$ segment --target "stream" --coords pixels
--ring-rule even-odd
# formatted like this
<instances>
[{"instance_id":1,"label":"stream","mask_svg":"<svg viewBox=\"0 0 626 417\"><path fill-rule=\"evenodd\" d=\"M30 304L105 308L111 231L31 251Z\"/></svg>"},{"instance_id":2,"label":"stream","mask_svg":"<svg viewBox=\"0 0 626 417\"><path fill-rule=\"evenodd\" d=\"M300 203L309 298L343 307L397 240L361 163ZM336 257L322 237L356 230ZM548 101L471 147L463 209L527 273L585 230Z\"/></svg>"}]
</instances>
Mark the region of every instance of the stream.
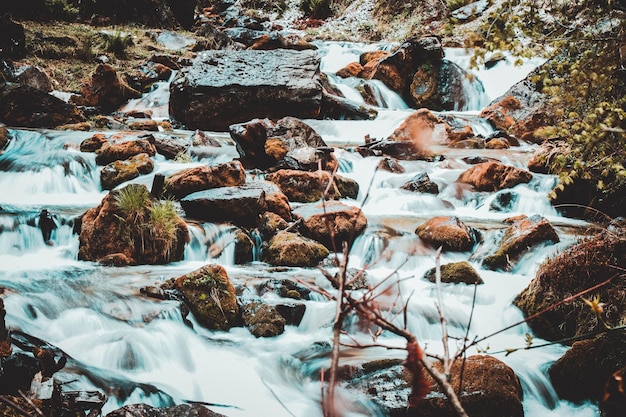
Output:
<instances>
[{"instance_id":1,"label":"stream","mask_svg":"<svg viewBox=\"0 0 626 417\"><path fill-rule=\"evenodd\" d=\"M11 130L14 137L0 157L0 280L6 311L7 326L34 336L60 348L72 358L55 376L67 390L99 390L108 397L102 415L127 404L142 402L157 406L167 406L189 401L211 403L210 409L230 417L321 417L319 371L331 362L327 350L316 348L331 341L335 305L314 293L305 301L306 311L300 326L287 326L284 334L271 338L255 338L246 328L234 328L227 332L208 331L189 317L192 327L184 321L176 302L145 298L139 289L184 274L210 263L223 264L235 285L274 279L298 279L334 291L316 269L274 268L258 261L235 266L233 238L227 225L190 224L190 240L183 261L162 266L111 267L77 260L78 236L72 232L76 218L86 210L97 205L108 192L101 190L95 154L79 152L78 144L96 132ZM549 219L559 233L560 243L530 250L510 273L482 269L477 261L471 262L486 283L477 287L461 284L443 284L443 307L452 337L481 338L524 318L510 301L526 287L542 261L573 244L584 223L561 216L549 203L547 195L557 181L553 176L534 174L532 181L511 189L518 197L510 206L494 208L498 193L461 192L453 185L459 174L471 166L461 159L467 155L494 157L509 165L525 168L534 148L526 144L506 150L449 149L442 143L434 143L433 150L446 158L435 162L400 161L406 172L397 174L376 170L380 157L363 157L348 150L350 146L363 144L365 134L377 139L387 137L413 110L380 83L375 86L381 107L377 119L369 121L306 120L336 152L342 176L357 180L360 186L359 198L344 202L361 207L369 222L365 233L356 240L350 253L349 267L366 268L370 286L386 280L407 306L407 325L429 352L442 353L441 333L434 285L421 277L435 265L435 250L422 245L413 230L422 222L437 215L453 215L483 231L485 248L493 243L507 216L539 214ZM486 340L479 348L507 363L517 373L524 391L525 416L595 416L598 412L594 405L575 406L559 399L547 378L547 368L568 349L558 345L506 354L507 349L524 347L526 334L533 332L523 324ZM505 61L490 70L475 73L485 87L468 108L448 113L469 122L476 133L488 134L492 129L476 116L479 110L538 65L536 61L517 67ZM175 163L156 155L154 172L132 181L150 186L155 173L166 175L201 164L214 165L232 160L238 154L227 132L211 132L223 146L193 153L194 162ZM374 45L340 43L319 44L323 58L321 70L331 74ZM345 416L385 416L368 397L340 388L338 393ZM405 358L403 350L346 348L341 363L348 364L383 358ZM157 118L167 118L167 83L161 83L148 95L126 107L151 108ZM407 192L398 188L419 172L425 172L441 189L438 195ZM54 214L59 225L47 245L34 221L42 207ZM471 252L443 252L441 264L470 259ZM352 80L333 79L348 97L359 99ZM376 342L391 346L403 347L404 340L384 333ZM372 338L356 326L349 327L353 339L367 345ZM468 60L461 50L449 50L446 57L463 66ZM381 294L380 303L393 303L393 297ZM194 132L175 130L176 135L189 136ZM279 297L268 292L264 297Z\"/></svg>"}]
</instances>

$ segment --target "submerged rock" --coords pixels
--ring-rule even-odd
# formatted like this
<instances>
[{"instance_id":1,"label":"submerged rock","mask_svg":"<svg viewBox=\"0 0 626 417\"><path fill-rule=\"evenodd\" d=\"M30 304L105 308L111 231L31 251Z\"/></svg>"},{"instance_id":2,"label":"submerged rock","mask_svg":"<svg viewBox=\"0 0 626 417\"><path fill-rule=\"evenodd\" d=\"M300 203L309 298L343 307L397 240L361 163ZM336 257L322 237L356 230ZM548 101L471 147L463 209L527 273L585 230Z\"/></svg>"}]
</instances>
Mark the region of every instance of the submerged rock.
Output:
<instances>
[{"instance_id":1,"label":"submerged rock","mask_svg":"<svg viewBox=\"0 0 626 417\"><path fill-rule=\"evenodd\" d=\"M313 205L303 206L295 210L295 213L302 218L300 230L303 235L322 243L331 251L342 251L342 243L345 242L350 246L356 238L364 231L367 226L367 219L360 209L356 207L333 201L329 201L324 204L320 203Z\"/></svg>"},{"instance_id":2,"label":"submerged rock","mask_svg":"<svg viewBox=\"0 0 626 417\"><path fill-rule=\"evenodd\" d=\"M431 180L426 172L416 174L412 179L401 186L400 188L409 191L425 193L434 194L439 194L439 189L437 184Z\"/></svg>"},{"instance_id":3,"label":"submerged rock","mask_svg":"<svg viewBox=\"0 0 626 417\"><path fill-rule=\"evenodd\" d=\"M279 335L283 333L286 322L285 318L272 306L264 302L252 302L242 306L241 311L243 321L246 328L256 337L271 337Z\"/></svg>"},{"instance_id":4,"label":"submerged rock","mask_svg":"<svg viewBox=\"0 0 626 417\"><path fill-rule=\"evenodd\" d=\"M200 324L212 330L228 330L235 325L239 312L236 296L235 289L226 271L221 265L211 264L175 279L173 286L182 293L185 302Z\"/></svg>"},{"instance_id":5,"label":"submerged rock","mask_svg":"<svg viewBox=\"0 0 626 417\"><path fill-rule=\"evenodd\" d=\"M547 311L528 323L537 336L549 340L559 340L585 334L604 327L604 323L612 327L626 323L626 306L623 301L626 296L625 283L626 277L618 271L626 269L626 242L624 225L616 223L605 230L590 238L584 240L543 263L526 289L515 299L514 304L520 308L528 317L555 305L565 298L612 278L613 279L584 298L592 305L595 299L595 309L581 298L577 299L570 303L563 303Z\"/></svg>"},{"instance_id":6,"label":"submerged rock","mask_svg":"<svg viewBox=\"0 0 626 417\"><path fill-rule=\"evenodd\" d=\"M319 78L319 57L315 51L272 50L268 51L245 50L247 51L206 51L199 54L191 68L180 72L170 87L170 115L191 129L226 131L230 125L257 118L271 118L275 119L287 116L303 118L315 118L319 116L322 97L322 90Z\"/></svg>"}]
</instances>

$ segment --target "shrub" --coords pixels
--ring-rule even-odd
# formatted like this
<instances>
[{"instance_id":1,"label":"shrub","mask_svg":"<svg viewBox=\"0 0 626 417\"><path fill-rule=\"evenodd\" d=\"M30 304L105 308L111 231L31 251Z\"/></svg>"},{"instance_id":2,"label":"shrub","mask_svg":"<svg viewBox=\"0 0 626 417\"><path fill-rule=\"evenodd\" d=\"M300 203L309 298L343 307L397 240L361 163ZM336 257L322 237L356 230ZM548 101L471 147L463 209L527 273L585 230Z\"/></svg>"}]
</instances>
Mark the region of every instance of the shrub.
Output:
<instances>
[{"instance_id":1,"label":"shrub","mask_svg":"<svg viewBox=\"0 0 626 417\"><path fill-rule=\"evenodd\" d=\"M133 225L137 225L144 221L146 214L146 208L150 203L150 196L146 186L136 185L132 184L118 191L115 197L115 203L118 208L126 219L130 219Z\"/></svg>"},{"instance_id":2,"label":"shrub","mask_svg":"<svg viewBox=\"0 0 626 417\"><path fill-rule=\"evenodd\" d=\"M331 0L301 0L300 4L300 8L306 16L317 19L325 19L333 15L333 9L332 5Z\"/></svg>"}]
</instances>

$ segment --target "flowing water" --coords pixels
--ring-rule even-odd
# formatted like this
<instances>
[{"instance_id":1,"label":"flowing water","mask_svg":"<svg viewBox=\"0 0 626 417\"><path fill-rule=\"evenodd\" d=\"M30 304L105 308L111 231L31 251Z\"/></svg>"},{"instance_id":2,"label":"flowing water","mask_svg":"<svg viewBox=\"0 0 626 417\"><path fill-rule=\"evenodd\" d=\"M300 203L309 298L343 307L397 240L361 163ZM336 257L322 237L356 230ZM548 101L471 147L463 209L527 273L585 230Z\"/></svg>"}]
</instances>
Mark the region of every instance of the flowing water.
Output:
<instances>
[{"instance_id":1,"label":"flowing water","mask_svg":"<svg viewBox=\"0 0 626 417\"><path fill-rule=\"evenodd\" d=\"M140 288L184 274L210 262L224 265L235 284L252 286L269 279L296 278L333 291L316 270L298 269L275 270L257 260L247 265L234 265L233 230L224 225L190 223L191 240L183 261L163 266L109 267L77 260L78 238L72 231L76 217L99 202L107 193L101 189L94 155L77 151L78 143L94 133L12 130L13 139L0 158L0 283L7 312L7 325L57 346L73 358L56 376L67 390L99 390L107 395L104 414L128 403L145 402L159 407L194 400L215 404L211 409L231 417L288 416L306 417L321 416L319 371L329 365L328 344L331 339L334 305L314 293L305 302L306 312L300 326L287 326L284 334L271 338L255 338L244 327L215 333L183 319L175 302L150 299L140 295ZM407 326L431 352L440 353L442 346L434 285L422 278L425 271L435 266L435 251L421 244L413 231L418 224L435 215L455 215L484 231L484 246L493 245L506 217L522 214L547 216L560 233L561 243L531 250L510 273L488 271L472 260L486 284L477 287L443 284L443 307L453 337L481 338L522 319L522 314L510 302L526 286L543 260L572 244L579 222L561 217L550 205L546 196L555 183L554 177L535 174L532 181L509 190L518 197L507 208L495 210L493 202L499 195L460 190L453 184L460 173L471 166L460 159L468 154L494 156L508 164L524 167L533 149L528 144L505 151L453 150L434 140L433 149L447 157L437 162L402 161L406 173L396 174L375 170L379 157L362 157L347 148L363 143L364 137L384 138L412 111L394 94L378 86L386 106L375 121L308 121L336 151L341 163L341 175L357 180L362 188L357 200L345 202L361 206L369 221L367 230L354 244L349 259L351 268L367 267L370 286L380 285L380 304L407 304ZM480 348L506 362L515 370L524 388L524 407L527 416L595 416L598 410L592 405L573 406L558 399L546 376L549 365L564 353L565 347L553 346L505 355L507 348L523 348L529 328L523 324L480 343ZM167 174L190 166L225 162L237 155L226 134L220 134L225 145L217 151L196 153L192 164L176 164L157 157L155 172ZM383 414L366 396L342 389L338 390L345 416L379 416ZM332 73L371 45L328 44L322 70ZM439 195L412 193L397 188L419 172L426 172L440 187ZM373 349L346 349L341 362L350 363L386 357L403 358L401 350ZM45 244L35 221L42 207L54 213L58 226L52 233L51 244ZM474 116L477 108L451 114L472 124L475 132L489 133L490 128ZM160 85L151 97L137 103L163 109ZM470 259L471 252L441 254L441 263ZM402 340L383 333L377 342L402 347ZM353 339L366 344L372 340L353 324ZM498 95L504 92L484 79L486 93ZM356 97L349 80L341 88ZM135 180L149 186L153 174ZM454 51L454 61L461 62L467 58ZM266 293L269 302L278 296ZM160 109L158 117L168 117ZM193 132L176 131L182 136Z\"/></svg>"}]
</instances>

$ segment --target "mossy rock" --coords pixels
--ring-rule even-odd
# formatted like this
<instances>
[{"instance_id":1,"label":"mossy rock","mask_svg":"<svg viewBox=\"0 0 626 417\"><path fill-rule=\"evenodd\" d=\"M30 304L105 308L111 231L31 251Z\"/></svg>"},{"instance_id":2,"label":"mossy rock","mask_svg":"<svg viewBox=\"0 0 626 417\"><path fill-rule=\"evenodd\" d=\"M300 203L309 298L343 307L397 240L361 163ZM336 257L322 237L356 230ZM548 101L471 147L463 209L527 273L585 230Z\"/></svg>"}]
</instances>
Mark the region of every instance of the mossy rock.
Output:
<instances>
[{"instance_id":1,"label":"mossy rock","mask_svg":"<svg viewBox=\"0 0 626 417\"><path fill-rule=\"evenodd\" d=\"M311 267L316 265L323 259L329 255L329 251L325 246L318 242L295 233L283 231L279 231L270 241L268 246L263 254L263 258L267 263L277 266L294 266Z\"/></svg>"},{"instance_id":2,"label":"mossy rock","mask_svg":"<svg viewBox=\"0 0 626 417\"><path fill-rule=\"evenodd\" d=\"M469 262L465 261L449 263L440 267L441 275L441 282L446 283L463 283L472 285L473 284L483 284L484 282L478 273ZM433 268L425 273L424 277L431 282L436 282L436 268Z\"/></svg>"},{"instance_id":3,"label":"mossy rock","mask_svg":"<svg viewBox=\"0 0 626 417\"><path fill-rule=\"evenodd\" d=\"M174 285L183 295L185 302L200 324L212 330L229 330L236 323L239 313L235 289L225 269L219 265L214 264L205 266L186 275L176 278Z\"/></svg>"},{"instance_id":4,"label":"mossy rock","mask_svg":"<svg viewBox=\"0 0 626 417\"><path fill-rule=\"evenodd\" d=\"M271 337L279 335L283 333L286 322L285 318L272 306L263 302L253 302L242 307L242 317L245 325L255 337Z\"/></svg>"}]
</instances>

